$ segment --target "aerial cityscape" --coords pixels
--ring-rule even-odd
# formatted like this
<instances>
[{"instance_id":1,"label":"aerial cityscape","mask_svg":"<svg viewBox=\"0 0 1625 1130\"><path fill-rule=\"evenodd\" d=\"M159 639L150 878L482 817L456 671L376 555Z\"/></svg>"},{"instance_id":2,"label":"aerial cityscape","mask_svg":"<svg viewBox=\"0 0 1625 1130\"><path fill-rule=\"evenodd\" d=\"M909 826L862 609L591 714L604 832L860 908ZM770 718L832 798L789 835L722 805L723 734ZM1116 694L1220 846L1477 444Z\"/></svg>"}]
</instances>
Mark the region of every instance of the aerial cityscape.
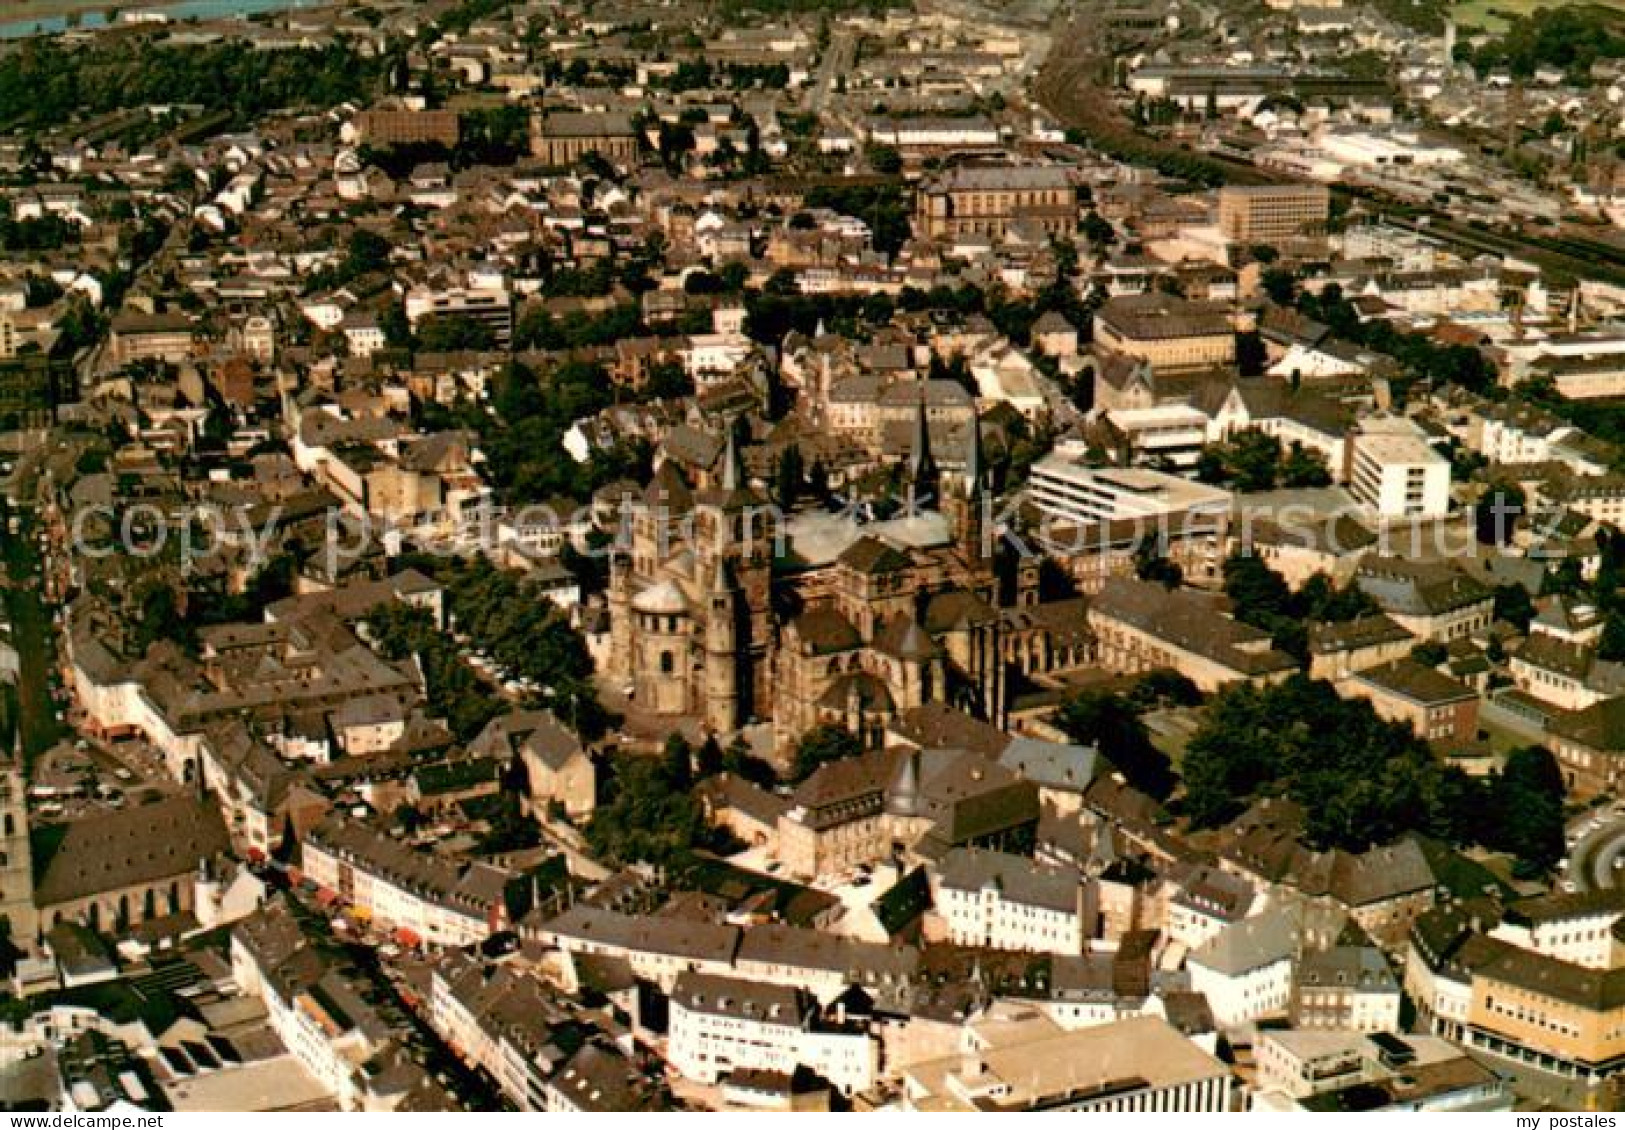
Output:
<instances>
[{"instance_id":1,"label":"aerial cityscape","mask_svg":"<svg viewBox=\"0 0 1625 1130\"><path fill-rule=\"evenodd\" d=\"M120 1115L201 1112L1587 1112L1625 1109L1625 0L17 0L0 5L0 1110Z\"/></svg>"}]
</instances>

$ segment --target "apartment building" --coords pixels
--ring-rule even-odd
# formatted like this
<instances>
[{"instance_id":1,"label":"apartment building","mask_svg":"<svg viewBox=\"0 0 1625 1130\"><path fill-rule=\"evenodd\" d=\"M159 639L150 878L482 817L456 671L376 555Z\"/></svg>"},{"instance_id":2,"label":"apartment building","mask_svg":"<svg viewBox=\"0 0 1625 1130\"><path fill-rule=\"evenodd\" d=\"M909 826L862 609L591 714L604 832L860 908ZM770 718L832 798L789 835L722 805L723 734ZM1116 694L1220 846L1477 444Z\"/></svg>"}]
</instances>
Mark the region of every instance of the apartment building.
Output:
<instances>
[{"instance_id":1,"label":"apartment building","mask_svg":"<svg viewBox=\"0 0 1625 1130\"><path fill-rule=\"evenodd\" d=\"M483 862L455 860L414 851L400 841L359 822L336 816L306 834L301 844L301 866L305 876L378 923L394 930L401 943L411 945L464 946L477 944L508 924L507 889L513 873Z\"/></svg>"},{"instance_id":2,"label":"apartment building","mask_svg":"<svg viewBox=\"0 0 1625 1130\"><path fill-rule=\"evenodd\" d=\"M1427 519L1445 516L1450 510L1451 463L1428 442L1420 428L1409 420L1391 417L1362 421L1349 439L1350 467L1348 478L1350 492L1372 518L1379 520Z\"/></svg>"},{"instance_id":3,"label":"apartment building","mask_svg":"<svg viewBox=\"0 0 1625 1130\"><path fill-rule=\"evenodd\" d=\"M504 1096L520 1111L546 1111L548 1080L565 1064L567 1039L559 1039L559 1032L569 1030L571 1021L545 992L539 980L508 967L483 963L476 953L450 953L431 972L428 1018L436 1033L467 1062L477 1065L496 1081Z\"/></svg>"},{"instance_id":4,"label":"apartment building","mask_svg":"<svg viewBox=\"0 0 1625 1130\"><path fill-rule=\"evenodd\" d=\"M1373 947L1344 945L1302 956L1295 975L1290 1012L1292 1023L1301 1028L1364 1032L1392 1032L1400 1030L1401 986L1380 950Z\"/></svg>"},{"instance_id":5,"label":"apartment building","mask_svg":"<svg viewBox=\"0 0 1625 1130\"><path fill-rule=\"evenodd\" d=\"M239 992L265 1004L269 1026L296 1060L322 1084L342 1111L387 1111L395 1109L425 1078L423 1070L411 1061L386 1022L372 1007L350 977L305 935L284 895L236 925L231 938L231 973Z\"/></svg>"}]
</instances>

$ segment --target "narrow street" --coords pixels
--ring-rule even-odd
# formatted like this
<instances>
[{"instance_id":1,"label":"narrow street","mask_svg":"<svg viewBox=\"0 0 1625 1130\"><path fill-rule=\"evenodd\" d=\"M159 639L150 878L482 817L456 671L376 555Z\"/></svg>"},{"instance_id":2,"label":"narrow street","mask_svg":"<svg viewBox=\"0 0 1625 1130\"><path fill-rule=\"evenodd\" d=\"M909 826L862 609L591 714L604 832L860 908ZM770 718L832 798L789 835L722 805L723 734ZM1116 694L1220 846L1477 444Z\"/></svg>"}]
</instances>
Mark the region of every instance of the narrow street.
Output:
<instances>
[{"instance_id":1,"label":"narrow street","mask_svg":"<svg viewBox=\"0 0 1625 1130\"><path fill-rule=\"evenodd\" d=\"M18 535L9 535L0 519L0 536L8 581L3 594L6 616L12 625L15 645L19 653L20 675L18 686L19 722L26 764L55 743L67 732L57 716L58 706L52 695L55 660L54 630L49 610L44 605L39 587L40 557L34 540L35 526L31 516L24 511Z\"/></svg>"}]
</instances>

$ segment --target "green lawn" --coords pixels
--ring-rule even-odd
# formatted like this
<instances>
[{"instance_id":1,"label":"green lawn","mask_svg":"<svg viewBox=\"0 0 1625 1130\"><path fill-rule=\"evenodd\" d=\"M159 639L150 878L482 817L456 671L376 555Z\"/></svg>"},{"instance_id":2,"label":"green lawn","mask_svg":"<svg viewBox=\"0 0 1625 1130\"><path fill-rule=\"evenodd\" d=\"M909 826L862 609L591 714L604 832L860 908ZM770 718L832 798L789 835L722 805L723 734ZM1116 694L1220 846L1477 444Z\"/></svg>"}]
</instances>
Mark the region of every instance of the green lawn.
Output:
<instances>
[{"instance_id":1,"label":"green lawn","mask_svg":"<svg viewBox=\"0 0 1625 1130\"><path fill-rule=\"evenodd\" d=\"M1507 25L1507 17L1522 16L1541 8L1556 6L1571 0L1462 0L1452 6L1451 11L1460 31L1481 30L1497 33L1504 31ZM1625 10L1625 0L1581 0L1587 3L1594 3L1600 6Z\"/></svg>"}]
</instances>

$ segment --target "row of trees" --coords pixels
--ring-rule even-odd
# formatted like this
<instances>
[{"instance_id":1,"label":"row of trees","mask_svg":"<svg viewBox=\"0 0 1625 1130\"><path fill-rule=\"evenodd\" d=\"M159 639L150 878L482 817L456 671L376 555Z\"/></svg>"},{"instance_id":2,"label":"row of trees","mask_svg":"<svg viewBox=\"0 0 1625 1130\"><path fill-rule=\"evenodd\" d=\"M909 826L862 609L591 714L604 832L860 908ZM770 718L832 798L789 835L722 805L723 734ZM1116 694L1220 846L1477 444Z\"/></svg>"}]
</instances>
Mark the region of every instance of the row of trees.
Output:
<instances>
[{"instance_id":1,"label":"row of trees","mask_svg":"<svg viewBox=\"0 0 1625 1130\"><path fill-rule=\"evenodd\" d=\"M1283 578L1254 553L1238 551L1226 560L1223 567L1223 591L1230 598L1235 619L1270 633L1275 646L1305 663L1308 657L1308 625L1315 622L1341 622L1378 612L1376 604L1356 585L1340 589L1323 573L1316 573L1298 591L1293 591Z\"/></svg>"},{"instance_id":2,"label":"row of trees","mask_svg":"<svg viewBox=\"0 0 1625 1130\"><path fill-rule=\"evenodd\" d=\"M70 46L54 38L31 38L0 58L0 124L15 128L52 128L82 116L175 103L200 105L211 111L226 110L240 121L250 121L271 110L297 106L331 107L342 102L364 100L382 84L385 59L364 55L345 44L280 51L259 51L242 40L180 46L160 41L100 36L88 44Z\"/></svg>"},{"instance_id":3,"label":"row of trees","mask_svg":"<svg viewBox=\"0 0 1625 1130\"><path fill-rule=\"evenodd\" d=\"M445 587L447 610L458 631L515 678L526 679L543 688L542 701L585 738L594 739L604 733L609 721L591 684L592 662L582 638L553 604L528 588L522 575L498 568L482 556L466 560L414 559L409 563L433 574ZM367 618L369 630L386 658L401 660L414 656L422 664L432 711L447 719L454 734L465 742L508 706L464 661L454 640L436 627L426 611L396 602L375 609Z\"/></svg>"}]
</instances>

